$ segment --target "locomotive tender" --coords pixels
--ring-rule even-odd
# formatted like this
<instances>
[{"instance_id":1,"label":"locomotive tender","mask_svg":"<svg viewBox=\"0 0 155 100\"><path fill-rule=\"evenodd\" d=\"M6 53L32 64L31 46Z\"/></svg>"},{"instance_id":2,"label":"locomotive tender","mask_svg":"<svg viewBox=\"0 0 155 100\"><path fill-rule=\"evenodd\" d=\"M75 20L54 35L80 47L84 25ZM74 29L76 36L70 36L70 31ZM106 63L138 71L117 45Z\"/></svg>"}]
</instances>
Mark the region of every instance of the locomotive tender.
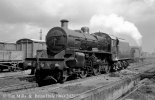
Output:
<instances>
[{"instance_id":1,"label":"locomotive tender","mask_svg":"<svg viewBox=\"0 0 155 100\"><path fill-rule=\"evenodd\" d=\"M49 31L46 36L47 54L48 58L41 58L37 57L36 59L32 58L26 59L27 61L31 61L35 62L34 65L36 67L35 78L36 76L36 81L40 86L47 80L53 80L56 82L64 82L69 77L75 75L78 77L83 78L89 75L98 75L102 73L108 73L113 70L114 71L125 68L128 66L128 61L130 58L130 48L129 43L123 41L108 35L108 34L101 32L96 32L92 34L89 33L89 28L85 27L82 27L81 30L72 30L68 29L68 21L66 20L61 20L61 27L55 27L50 30Z\"/></svg>"}]
</instances>

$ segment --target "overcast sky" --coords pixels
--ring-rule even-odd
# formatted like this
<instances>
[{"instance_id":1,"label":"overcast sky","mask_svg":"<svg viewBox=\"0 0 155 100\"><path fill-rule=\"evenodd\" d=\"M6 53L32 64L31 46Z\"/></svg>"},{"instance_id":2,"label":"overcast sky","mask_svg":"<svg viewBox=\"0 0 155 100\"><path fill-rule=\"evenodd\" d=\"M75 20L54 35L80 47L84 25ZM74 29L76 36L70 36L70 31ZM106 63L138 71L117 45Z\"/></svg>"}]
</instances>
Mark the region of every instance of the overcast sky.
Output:
<instances>
[{"instance_id":1,"label":"overcast sky","mask_svg":"<svg viewBox=\"0 0 155 100\"><path fill-rule=\"evenodd\" d=\"M0 41L9 42L14 42L19 39L26 38L39 39L39 32L42 28L43 36L43 40L49 29L55 26L60 26L60 19L69 19L69 29L79 29L83 26L89 26L91 34L96 31L100 31L105 32L109 34L117 36L121 38L125 39L130 42L130 45L138 45L143 47L143 51L148 51L150 52L155 51L155 13L155 0L0 0Z\"/></svg>"}]
</instances>

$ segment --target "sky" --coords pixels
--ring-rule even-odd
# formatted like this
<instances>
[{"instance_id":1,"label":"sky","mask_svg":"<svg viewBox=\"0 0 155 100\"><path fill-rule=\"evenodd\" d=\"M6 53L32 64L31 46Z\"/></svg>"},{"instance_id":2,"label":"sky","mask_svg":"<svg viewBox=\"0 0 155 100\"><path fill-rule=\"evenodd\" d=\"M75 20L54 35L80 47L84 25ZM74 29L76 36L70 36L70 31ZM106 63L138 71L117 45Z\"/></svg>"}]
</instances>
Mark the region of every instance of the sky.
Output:
<instances>
[{"instance_id":1,"label":"sky","mask_svg":"<svg viewBox=\"0 0 155 100\"><path fill-rule=\"evenodd\" d=\"M46 34L51 28L56 26L60 26L60 20L65 19L69 20L69 29L79 29L84 26L89 27L90 33L101 31L110 35L113 35L118 37L124 39L129 42L131 46L142 46L143 51L150 52L155 52L155 0L0 0L0 42L15 42L20 39L23 38L39 39L40 35L40 30L42 30L43 39L45 39Z\"/></svg>"}]
</instances>

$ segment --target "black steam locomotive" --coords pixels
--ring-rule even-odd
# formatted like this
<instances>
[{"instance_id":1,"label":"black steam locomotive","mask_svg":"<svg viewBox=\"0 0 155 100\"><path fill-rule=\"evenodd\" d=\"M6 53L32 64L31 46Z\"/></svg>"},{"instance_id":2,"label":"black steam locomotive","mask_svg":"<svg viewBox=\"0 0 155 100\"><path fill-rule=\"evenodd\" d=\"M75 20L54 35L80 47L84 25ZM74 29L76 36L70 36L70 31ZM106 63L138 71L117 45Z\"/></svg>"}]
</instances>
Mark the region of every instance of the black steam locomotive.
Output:
<instances>
[{"instance_id":1,"label":"black steam locomotive","mask_svg":"<svg viewBox=\"0 0 155 100\"><path fill-rule=\"evenodd\" d=\"M66 20L61 20L61 27L55 27L50 30L47 34L46 38L47 52L47 57L43 58L36 57L38 58L34 59L30 58L26 60L34 60L32 61L36 63L34 65L36 68L35 76L38 84L41 85L47 80L53 80L56 82L63 82L68 79L68 77L75 75L76 76L82 78L93 75L98 75L103 73L107 73L125 68L128 66L128 61L130 58L130 48L129 43L126 42L115 37L110 36L107 34L102 32L98 32L91 34L89 32L89 28L85 27L82 27L81 30L72 30L68 29L68 21Z\"/></svg>"}]
</instances>

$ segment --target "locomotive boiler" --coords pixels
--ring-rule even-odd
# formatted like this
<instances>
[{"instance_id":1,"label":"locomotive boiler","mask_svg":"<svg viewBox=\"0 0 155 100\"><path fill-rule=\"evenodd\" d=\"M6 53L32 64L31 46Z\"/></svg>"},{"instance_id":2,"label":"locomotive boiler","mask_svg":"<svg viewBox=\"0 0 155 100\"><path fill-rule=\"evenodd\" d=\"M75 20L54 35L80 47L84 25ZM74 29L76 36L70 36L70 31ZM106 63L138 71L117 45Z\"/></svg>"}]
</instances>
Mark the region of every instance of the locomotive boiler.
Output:
<instances>
[{"instance_id":1,"label":"locomotive boiler","mask_svg":"<svg viewBox=\"0 0 155 100\"><path fill-rule=\"evenodd\" d=\"M126 56L127 58L122 57L124 58L119 57L120 51L121 49L119 45L120 42L117 38L113 39L107 34L102 32L96 32L92 34L89 33L89 28L87 27L82 27L81 30L72 30L68 29L68 21L66 20L61 20L61 27L55 27L50 30L49 31L46 36L47 53L48 57L46 58L41 58L37 57L36 59L27 59L29 60L33 60L35 61L34 65L36 69L35 75L37 83L40 85L44 84L45 81L53 80L56 82L62 82L66 81L69 77L74 76L81 78L88 76L94 75L98 75L104 73L108 73L112 70L116 70L124 68L128 65L127 60L130 58Z\"/></svg>"},{"instance_id":2,"label":"locomotive boiler","mask_svg":"<svg viewBox=\"0 0 155 100\"><path fill-rule=\"evenodd\" d=\"M68 27L68 21L66 20L61 20L61 27L55 27L51 29L48 33L46 37L46 42L47 46L48 54L52 56L57 54L64 50L83 50L92 51L93 48L98 48L96 49L104 51L106 52L110 52L110 37L106 34L102 34L105 36L101 37L96 34L98 33L90 34L89 33L89 28L87 27L82 27L81 30L69 30Z\"/></svg>"}]
</instances>

